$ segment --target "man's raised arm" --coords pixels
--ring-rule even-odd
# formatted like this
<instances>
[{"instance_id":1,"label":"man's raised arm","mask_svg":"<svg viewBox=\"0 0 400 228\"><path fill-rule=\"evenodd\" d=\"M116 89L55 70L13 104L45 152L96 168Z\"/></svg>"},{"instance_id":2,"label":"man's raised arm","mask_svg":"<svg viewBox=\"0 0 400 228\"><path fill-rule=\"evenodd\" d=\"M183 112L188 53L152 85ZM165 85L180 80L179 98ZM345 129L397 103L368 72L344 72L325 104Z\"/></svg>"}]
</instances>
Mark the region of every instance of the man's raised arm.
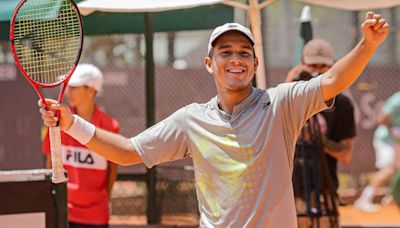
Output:
<instances>
[{"instance_id":1,"label":"man's raised arm","mask_svg":"<svg viewBox=\"0 0 400 228\"><path fill-rule=\"evenodd\" d=\"M364 35L363 37L356 47L332 66L332 67L328 72L324 74L322 81L322 90L324 98L327 101L333 98L339 93L350 86L360 75L368 63L375 51L386 38L389 32L389 25L380 15L372 12L367 12L366 18L361 27Z\"/></svg>"}]
</instances>

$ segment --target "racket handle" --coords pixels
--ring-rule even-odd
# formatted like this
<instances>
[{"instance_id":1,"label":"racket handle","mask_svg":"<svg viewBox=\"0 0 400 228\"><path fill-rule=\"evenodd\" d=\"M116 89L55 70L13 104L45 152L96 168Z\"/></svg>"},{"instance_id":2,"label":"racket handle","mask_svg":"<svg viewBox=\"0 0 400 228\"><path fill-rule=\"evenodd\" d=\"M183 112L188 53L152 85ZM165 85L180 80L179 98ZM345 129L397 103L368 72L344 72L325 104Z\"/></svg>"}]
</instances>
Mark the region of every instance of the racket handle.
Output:
<instances>
[{"instance_id":1,"label":"racket handle","mask_svg":"<svg viewBox=\"0 0 400 228\"><path fill-rule=\"evenodd\" d=\"M56 184L64 182L67 180L64 174L63 164L62 160L61 143L61 138L60 129L57 125L57 127L49 127L50 143L51 154L52 170L52 182Z\"/></svg>"}]
</instances>

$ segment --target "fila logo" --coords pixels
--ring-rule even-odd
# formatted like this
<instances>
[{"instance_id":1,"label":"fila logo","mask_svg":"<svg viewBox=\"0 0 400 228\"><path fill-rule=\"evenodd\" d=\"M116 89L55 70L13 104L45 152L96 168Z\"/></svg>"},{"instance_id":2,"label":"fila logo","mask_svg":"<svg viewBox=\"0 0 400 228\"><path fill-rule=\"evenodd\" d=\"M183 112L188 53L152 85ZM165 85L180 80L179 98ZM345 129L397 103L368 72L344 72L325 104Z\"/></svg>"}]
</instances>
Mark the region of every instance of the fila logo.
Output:
<instances>
[{"instance_id":1,"label":"fila logo","mask_svg":"<svg viewBox=\"0 0 400 228\"><path fill-rule=\"evenodd\" d=\"M103 170L107 169L107 160L99 155L91 151L86 148L77 146L64 146L63 144L62 148L63 160L64 164L70 166L80 168L94 169Z\"/></svg>"},{"instance_id":2,"label":"fila logo","mask_svg":"<svg viewBox=\"0 0 400 228\"><path fill-rule=\"evenodd\" d=\"M66 160L69 162L74 161L72 162L79 163L94 164L94 161L92 156L90 155L92 154L84 154L79 151L67 151L66 154Z\"/></svg>"}]
</instances>

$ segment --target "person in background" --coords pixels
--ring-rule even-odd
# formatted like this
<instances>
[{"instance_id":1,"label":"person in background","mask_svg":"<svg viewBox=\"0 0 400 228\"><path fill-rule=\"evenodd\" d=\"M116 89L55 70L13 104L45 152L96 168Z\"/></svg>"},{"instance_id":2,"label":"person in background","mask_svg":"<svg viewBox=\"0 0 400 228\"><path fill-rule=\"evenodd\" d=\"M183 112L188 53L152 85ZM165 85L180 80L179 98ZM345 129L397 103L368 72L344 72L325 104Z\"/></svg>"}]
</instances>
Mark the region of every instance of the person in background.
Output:
<instances>
[{"instance_id":1,"label":"person in background","mask_svg":"<svg viewBox=\"0 0 400 228\"><path fill-rule=\"evenodd\" d=\"M68 217L70 228L87 228L91 227L104 228L108 227L109 217L109 201L113 185L116 179L117 171L117 166L112 162L107 161L105 158L93 152L88 148L77 141L66 133L62 132L62 152L64 168L67 172L68 178L67 188L68 196ZM96 103L96 95L101 91L103 83L103 74L97 67L91 64L79 64L73 74L69 82L66 93L68 104L72 112L99 128L115 133L119 133L119 125L117 121L100 110ZM51 164L50 151L49 135L47 134L44 140L43 147L43 151L47 156L47 165L50 169Z\"/></svg>"},{"instance_id":2,"label":"person in background","mask_svg":"<svg viewBox=\"0 0 400 228\"><path fill-rule=\"evenodd\" d=\"M375 151L376 160L375 165L378 171L372 175L368 185L365 187L360 196L354 203L355 208L361 211L373 213L379 211L379 206L373 203L373 201L378 189L389 185L400 165L400 91L398 91L387 99L382 109L378 115L377 121L379 125L376 130L374 135L373 144ZM383 198L387 200L391 196L389 195Z\"/></svg>"},{"instance_id":3,"label":"person in background","mask_svg":"<svg viewBox=\"0 0 400 228\"><path fill-rule=\"evenodd\" d=\"M348 164L351 160L352 156L354 138L356 135L356 125L354 115L354 108L351 100L344 95L338 94L335 98L335 102L332 108L328 109L317 114L317 120L319 124L321 133L323 137L323 152L326 153L326 159L329 173L328 180L336 195L339 186L337 170L338 161L344 164ZM294 81L307 81L315 77L325 73L331 68L334 63L334 58L332 46L327 41L320 39L313 39L306 44L303 51L302 64L293 68L288 74L286 80L287 82ZM301 154L296 150L300 150L301 146L296 146L295 167L293 177L293 181L296 204L297 214L306 214L306 208L304 186L304 178L311 178L309 177L303 177L303 162L296 158ZM303 217L298 217L299 227L309 227L310 219ZM329 219L322 217L322 227L329 227ZM305 153L309 155L314 152L306 149ZM320 189L329 187L327 186L320 186ZM312 140L303 138L300 140ZM313 148L307 147L309 150Z\"/></svg>"}]
</instances>

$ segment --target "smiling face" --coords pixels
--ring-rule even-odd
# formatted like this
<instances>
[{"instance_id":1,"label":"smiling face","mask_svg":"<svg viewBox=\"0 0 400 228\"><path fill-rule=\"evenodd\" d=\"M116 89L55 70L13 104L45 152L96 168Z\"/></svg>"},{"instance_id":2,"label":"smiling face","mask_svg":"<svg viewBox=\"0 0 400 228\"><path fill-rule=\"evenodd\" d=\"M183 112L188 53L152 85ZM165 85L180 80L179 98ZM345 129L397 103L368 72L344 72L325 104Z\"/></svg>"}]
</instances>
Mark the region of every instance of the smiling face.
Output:
<instances>
[{"instance_id":1,"label":"smiling face","mask_svg":"<svg viewBox=\"0 0 400 228\"><path fill-rule=\"evenodd\" d=\"M240 32L232 31L221 35L221 36L214 41L212 50L209 57L205 58L204 62L207 68L212 69L218 92L234 92L249 91L251 88L251 83L255 73L258 64L258 60L254 55L254 49L249 39L245 35Z\"/></svg>"}]
</instances>

